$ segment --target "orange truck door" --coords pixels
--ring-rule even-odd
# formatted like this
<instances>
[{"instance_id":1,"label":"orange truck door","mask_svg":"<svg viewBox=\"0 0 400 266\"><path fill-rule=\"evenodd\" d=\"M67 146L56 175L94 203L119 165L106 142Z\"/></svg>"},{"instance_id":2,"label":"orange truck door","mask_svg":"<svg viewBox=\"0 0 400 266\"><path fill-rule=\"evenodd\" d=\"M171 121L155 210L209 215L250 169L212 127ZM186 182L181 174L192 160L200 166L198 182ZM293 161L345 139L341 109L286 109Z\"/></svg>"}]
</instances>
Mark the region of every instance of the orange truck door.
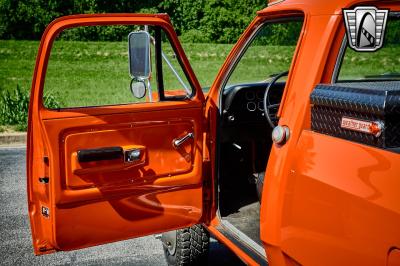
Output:
<instances>
[{"instance_id":1,"label":"orange truck door","mask_svg":"<svg viewBox=\"0 0 400 266\"><path fill-rule=\"evenodd\" d=\"M299 57L295 77L286 99L280 124L288 126L291 134L287 144L272 147L262 201L261 220L261 238L267 243L266 248L271 265L384 265L397 261L397 251L400 247L400 144L399 133L400 81L386 73L384 67L367 59L395 57L399 42L392 51L389 45L374 53L354 52L348 47L342 15L311 16L308 31L309 35L304 43L303 51ZM400 16L398 3L392 2L377 8L390 9L386 33L390 34L397 29ZM379 65L373 69L378 76L368 78L363 67L356 70L350 78L346 78L343 71L362 64ZM366 64L360 60L354 66L347 63L356 57L365 59ZM321 62L311 66L308 62ZM393 71L399 70L396 62Z\"/></svg>"},{"instance_id":2,"label":"orange truck door","mask_svg":"<svg viewBox=\"0 0 400 266\"><path fill-rule=\"evenodd\" d=\"M35 254L41 254L64 250L71 250L165 231L189 226L201 222L203 213L202 191L203 94L168 18L166 15L105 14L101 15L82 15L65 17L55 21L48 26L41 41L33 79L29 116L27 160L28 193L29 213ZM45 108L42 100L47 64L54 39L63 29L81 26L112 25L151 25L161 27L168 35L194 92L190 99L164 101L85 108L75 108L52 110Z\"/></svg>"}]
</instances>

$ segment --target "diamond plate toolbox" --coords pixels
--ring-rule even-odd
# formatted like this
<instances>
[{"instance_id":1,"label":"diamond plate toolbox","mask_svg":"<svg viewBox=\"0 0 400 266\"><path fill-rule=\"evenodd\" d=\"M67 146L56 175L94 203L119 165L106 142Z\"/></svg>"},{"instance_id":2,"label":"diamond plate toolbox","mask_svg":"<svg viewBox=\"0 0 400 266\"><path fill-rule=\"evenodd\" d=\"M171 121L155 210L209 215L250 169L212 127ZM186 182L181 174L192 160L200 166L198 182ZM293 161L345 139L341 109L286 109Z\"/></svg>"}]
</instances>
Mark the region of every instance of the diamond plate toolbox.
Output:
<instances>
[{"instance_id":1,"label":"diamond plate toolbox","mask_svg":"<svg viewBox=\"0 0 400 266\"><path fill-rule=\"evenodd\" d=\"M387 149L393 149L398 150L400 147L400 81L377 81L375 82L353 82L330 84L321 84L316 86L310 96L311 104L311 128L313 131L352 141Z\"/></svg>"}]
</instances>

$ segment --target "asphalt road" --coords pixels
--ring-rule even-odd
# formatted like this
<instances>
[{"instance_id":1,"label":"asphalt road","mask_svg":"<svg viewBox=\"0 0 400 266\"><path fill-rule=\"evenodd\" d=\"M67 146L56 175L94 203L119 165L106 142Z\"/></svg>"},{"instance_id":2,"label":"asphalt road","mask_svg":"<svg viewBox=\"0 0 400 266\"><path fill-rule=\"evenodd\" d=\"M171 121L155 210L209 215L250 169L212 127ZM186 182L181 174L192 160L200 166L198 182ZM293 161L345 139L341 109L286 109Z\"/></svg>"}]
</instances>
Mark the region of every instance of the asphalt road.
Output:
<instances>
[{"instance_id":1,"label":"asphalt road","mask_svg":"<svg viewBox=\"0 0 400 266\"><path fill-rule=\"evenodd\" d=\"M26 168L25 157L26 148L22 147L0 147L0 234L1 238L0 249L0 264L5 265L166 265L160 241L151 236L104 245L71 252L61 252L43 256L34 256L33 254L27 208L26 187L26 177L25 170ZM238 265L242 264L240 260L225 247L212 238L210 246L209 265Z\"/></svg>"}]
</instances>

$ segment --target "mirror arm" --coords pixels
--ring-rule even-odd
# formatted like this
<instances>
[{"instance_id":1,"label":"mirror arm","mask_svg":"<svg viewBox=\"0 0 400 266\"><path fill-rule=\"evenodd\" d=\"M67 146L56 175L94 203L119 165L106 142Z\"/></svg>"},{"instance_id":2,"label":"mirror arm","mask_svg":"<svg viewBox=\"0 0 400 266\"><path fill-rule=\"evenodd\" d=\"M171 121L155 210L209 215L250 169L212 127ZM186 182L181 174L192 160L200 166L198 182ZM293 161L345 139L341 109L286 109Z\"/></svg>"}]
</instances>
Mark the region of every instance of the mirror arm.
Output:
<instances>
[{"instance_id":1,"label":"mirror arm","mask_svg":"<svg viewBox=\"0 0 400 266\"><path fill-rule=\"evenodd\" d=\"M148 90L148 94L149 102L153 102L152 91L150 79L146 79L147 83Z\"/></svg>"},{"instance_id":2,"label":"mirror arm","mask_svg":"<svg viewBox=\"0 0 400 266\"><path fill-rule=\"evenodd\" d=\"M148 92L149 102L153 102L152 92L151 81L150 83L150 78L149 78L145 81L147 81ZM145 25L144 30L144 31L149 32L148 27L148 25ZM151 35L150 38L151 39L152 39Z\"/></svg>"},{"instance_id":3,"label":"mirror arm","mask_svg":"<svg viewBox=\"0 0 400 266\"><path fill-rule=\"evenodd\" d=\"M177 73L175 69L170 62L163 52L162 51L162 56L169 67L174 74L177 78L181 84L184 88L187 94L190 94L191 92L188 88L184 82L181 78L179 74Z\"/></svg>"},{"instance_id":4,"label":"mirror arm","mask_svg":"<svg viewBox=\"0 0 400 266\"><path fill-rule=\"evenodd\" d=\"M164 53L164 52L161 51L162 58L164 59L168 66L174 74L180 83L184 88L187 94L190 95L191 93L191 91L186 85L171 63ZM155 40L152 36L150 37L153 45L155 46Z\"/></svg>"}]
</instances>

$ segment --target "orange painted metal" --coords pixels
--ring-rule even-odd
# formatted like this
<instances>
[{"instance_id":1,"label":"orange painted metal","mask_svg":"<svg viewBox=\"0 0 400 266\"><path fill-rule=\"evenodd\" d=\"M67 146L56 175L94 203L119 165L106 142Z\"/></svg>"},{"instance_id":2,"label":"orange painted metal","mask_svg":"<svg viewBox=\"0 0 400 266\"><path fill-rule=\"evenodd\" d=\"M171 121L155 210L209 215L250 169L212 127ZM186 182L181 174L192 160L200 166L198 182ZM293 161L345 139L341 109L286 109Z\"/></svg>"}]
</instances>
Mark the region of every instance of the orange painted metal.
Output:
<instances>
[{"instance_id":1,"label":"orange painted metal","mask_svg":"<svg viewBox=\"0 0 400 266\"><path fill-rule=\"evenodd\" d=\"M400 158L398 154L317 134L310 131L310 109L309 96L316 84L330 81L344 34L342 15L342 8L349 8L355 5L374 5L380 8L389 8L394 11L400 10L400 1L323 1L313 0L301 1L287 0L268 7L260 12L243 34L223 65L209 92L207 106L209 110L218 108L221 88L234 62L257 27L262 21L279 17L304 14L304 25L291 67L282 102L279 112L280 124L288 126L292 132L288 143L282 146L273 146L267 168L261 207L261 239L264 244L270 265L384 265L389 251L400 246L400 224L399 172ZM210 225L215 226L219 224L219 217L214 215ZM211 122L210 130L215 130L217 124ZM213 214L218 210L214 204ZM210 133L212 139L216 131ZM248 263L253 263L240 256Z\"/></svg>"},{"instance_id":2,"label":"orange painted metal","mask_svg":"<svg viewBox=\"0 0 400 266\"><path fill-rule=\"evenodd\" d=\"M257 262L252 259L249 255L244 252L239 248L231 241L213 226L209 226L208 229L213 235L213 236L225 245L242 260L248 265L258 265Z\"/></svg>"},{"instance_id":3,"label":"orange painted metal","mask_svg":"<svg viewBox=\"0 0 400 266\"><path fill-rule=\"evenodd\" d=\"M247 263L253 266L256 262L215 229L219 222L215 198L216 188L212 185L203 190L202 183L215 184L216 139L217 117L222 86L241 51L259 25L265 21L281 17L304 16L304 25L291 67L279 113L280 124L290 127L291 137L285 145L272 147L267 167L261 206L261 237L270 265L383 265L397 261L400 244L400 204L399 188L400 156L395 153L323 135L310 131L310 110L309 95L316 84L330 81L344 34L342 9L361 4L400 11L400 1L382 1L334 0L330 1L308 0L303 1L287 0L272 5L259 12L230 53L208 93L205 108L203 108L204 97L168 19L163 15L109 15L70 17L51 24L46 31L40 46L33 82L29 119L28 158L28 194L35 253L42 254L53 248L66 250L182 227L201 221L206 222L209 230ZM44 109L41 102L43 81L50 47L55 34L67 26L72 26L116 23L159 24L171 35L196 91L196 96L190 101L157 103L63 110L59 112ZM99 172L88 178L80 175L78 170L86 167L77 163L74 153L79 148L109 146L109 144L143 147L147 151L145 160L158 157L167 160L168 166L152 159L146 169L156 169L155 173L134 175L133 184L128 184L132 173L138 170L135 165L127 169L119 162L110 162L114 174L121 176L121 185ZM196 136L194 142L185 147L185 154L192 154L190 163L165 144L188 131L192 125ZM130 136L145 136L147 126L155 127L163 138L149 140L144 137L132 142ZM45 204L51 210L48 218L41 217L40 208ZM38 177L50 175L49 186L37 182ZM210 206L203 205L203 196L210 202ZM49 157L49 163L43 162L43 157ZM178 123L180 127L166 125Z\"/></svg>"},{"instance_id":4,"label":"orange painted metal","mask_svg":"<svg viewBox=\"0 0 400 266\"><path fill-rule=\"evenodd\" d=\"M395 248L391 250L390 251L388 255L387 264L385 265L390 266L400 266L400 249Z\"/></svg>"},{"instance_id":5,"label":"orange painted metal","mask_svg":"<svg viewBox=\"0 0 400 266\"><path fill-rule=\"evenodd\" d=\"M303 265L385 265L389 250L400 245L400 197L398 191L400 184L400 155L395 153L315 133L310 131L310 110L309 95L317 83L330 82L333 69L344 34L341 10L357 4L367 4L400 11L400 2L320 1L306 1L302 3L288 0L258 13L268 15L269 12L281 12L286 9L302 9L305 15L305 35L299 44L299 52L291 68L291 72L280 112L280 124L288 126L291 131L291 137L286 145L272 147L267 168L261 207L261 239L265 246L270 265L290 265L293 261Z\"/></svg>"},{"instance_id":6,"label":"orange painted metal","mask_svg":"<svg viewBox=\"0 0 400 266\"><path fill-rule=\"evenodd\" d=\"M33 79L29 117L27 161L28 195L29 210L35 255L59 250L70 250L164 231L189 226L202 221L203 196L202 181L203 109L204 96L166 15L147 15L114 14L110 15L84 15L65 17L57 20L48 26L41 41ZM181 101L149 103L54 110L47 110L42 103L43 87L47 64L53 40L61 30L70 27L113 24L160 25L170 36L184 65L196 94L192 99ZM79 162L76 155L79 150L107 147L118 146L125 150L139 147L143 152L138 161L133 163L125 162L122 158L108 161ZM172 145L173 140L193 132L195 137L177 148ZM49 183L41 182L43 177L48 177Z\"/></svg>"}]
</instances>

